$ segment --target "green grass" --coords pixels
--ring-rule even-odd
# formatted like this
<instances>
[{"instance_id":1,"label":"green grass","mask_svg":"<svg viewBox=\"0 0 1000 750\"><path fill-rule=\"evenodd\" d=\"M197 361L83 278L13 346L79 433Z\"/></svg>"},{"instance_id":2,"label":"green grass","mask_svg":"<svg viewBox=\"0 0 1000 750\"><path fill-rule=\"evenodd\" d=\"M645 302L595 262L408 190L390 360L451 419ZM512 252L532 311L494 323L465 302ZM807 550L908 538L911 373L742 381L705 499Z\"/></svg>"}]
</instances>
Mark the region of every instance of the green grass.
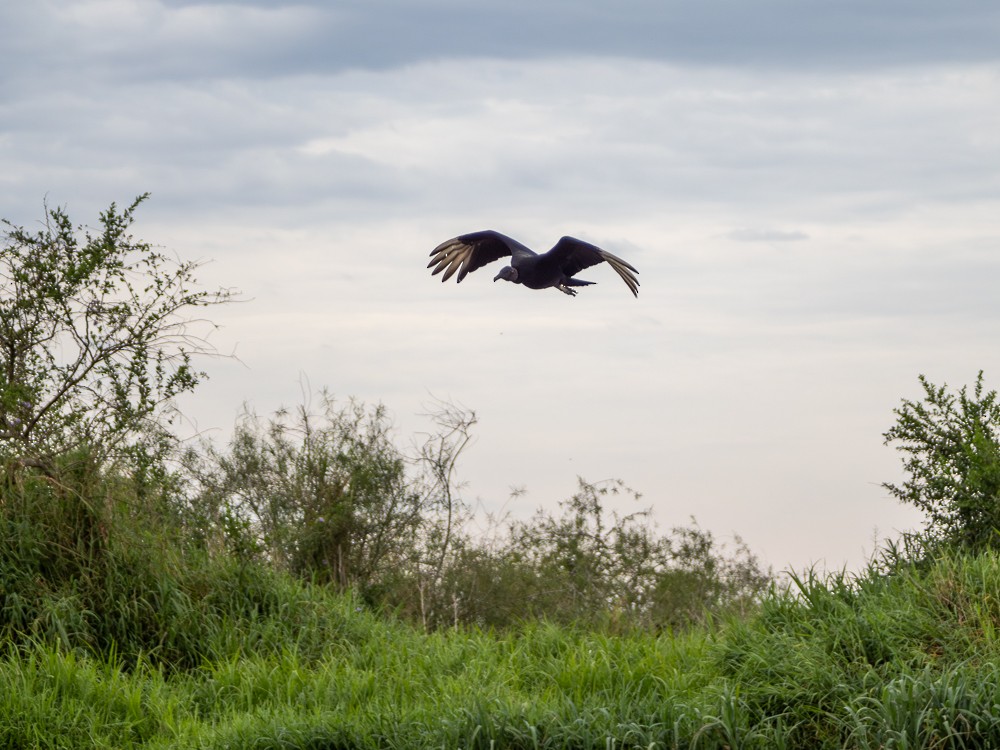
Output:
<instances>
[{"instance_id":1,"label":"green grass","mask_svg":"<svg viewBox=\"0 0 1000 750\"><path fill-rule=\"evenodd\" d=\"M314 750L360 748L803 748L1000 748L1000 556L952 556L918 566L873 567L856 576L803 574L767 596L753 614L679 632L613 634L534 623L498 633L464 630L427 633L363 606L359 600L191 545L170 525L133 520L135 505L39 479L8 487L0 503L0 748L310 748Z\"/></svg>"},{"instance_id":2,"label":"green grass","mask_svg":"<svg viewBox=\"0 0 1000 750\"><path fill-rule=\"evenodd\" d=\"M453 631L427 634L359 608L351 599L285 579L255 579L269 605L215 624L202 662L178 668L154 653L124 655L66 647L59 638L12 645L0 662L0 747L5 748L782 748L983 748L1000 746L1000 558L989 556L945 558L923 569L905 568L888 577L873 569L859 576L800 576L790 590L770 595L756 615L681 634L611 636L535 623L505 634ZM233 597L206 590L203 599Z\"/></svg>"}]
</instances>

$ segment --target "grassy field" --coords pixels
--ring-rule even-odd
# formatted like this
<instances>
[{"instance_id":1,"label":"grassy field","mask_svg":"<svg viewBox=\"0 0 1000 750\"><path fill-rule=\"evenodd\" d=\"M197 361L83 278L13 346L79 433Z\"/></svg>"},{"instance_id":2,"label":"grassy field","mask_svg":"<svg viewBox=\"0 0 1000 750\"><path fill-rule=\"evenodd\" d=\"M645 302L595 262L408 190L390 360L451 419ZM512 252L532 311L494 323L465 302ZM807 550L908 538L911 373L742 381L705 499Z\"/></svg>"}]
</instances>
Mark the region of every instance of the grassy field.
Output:
<instances>
[{"instance_id":1,"label":"grassy field","mask_svg":"<svg viewBox=\"0 0 1000 750\"><path fill-rule=\"evenodd\" d=\"M0 663L0 748L626 748L941 748L1000 747L1000 558L986 556L946 558L924 568L905 567L888 576L873 569L858 576L798 577L789 589L769 596L755 615L679 634L606 635L533 624L502 634L460 631L425 633L359 607L351 599L283 578L261 579L256 586L271 586L258 607L200 609L200 619L220 618L200 635L210 647L201 663L177 666L161 653L96 653L48 638L11 645Z\"/></svg>"}]
</instances>

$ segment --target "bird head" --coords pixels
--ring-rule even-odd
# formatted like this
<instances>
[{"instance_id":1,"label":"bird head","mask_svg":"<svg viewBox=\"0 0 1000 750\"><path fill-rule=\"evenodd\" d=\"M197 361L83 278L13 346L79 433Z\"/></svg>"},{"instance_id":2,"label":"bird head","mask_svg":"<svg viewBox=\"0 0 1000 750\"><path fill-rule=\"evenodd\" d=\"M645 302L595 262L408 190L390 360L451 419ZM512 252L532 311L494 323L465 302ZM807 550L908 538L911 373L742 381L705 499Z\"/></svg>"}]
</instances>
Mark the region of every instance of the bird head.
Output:
<instances>
[{"instance_id":1,"label":"bird head","mask_svg":"<svg viewBox=\"0 0 1000 750\"><path fill-rule=\"evenodd\" d=\"M508 281L515 282L516 284L518 277L518 273L516 269L510 266L504 266L494 278L494 282L501 279Z\"/></svg>"}]
</instances>

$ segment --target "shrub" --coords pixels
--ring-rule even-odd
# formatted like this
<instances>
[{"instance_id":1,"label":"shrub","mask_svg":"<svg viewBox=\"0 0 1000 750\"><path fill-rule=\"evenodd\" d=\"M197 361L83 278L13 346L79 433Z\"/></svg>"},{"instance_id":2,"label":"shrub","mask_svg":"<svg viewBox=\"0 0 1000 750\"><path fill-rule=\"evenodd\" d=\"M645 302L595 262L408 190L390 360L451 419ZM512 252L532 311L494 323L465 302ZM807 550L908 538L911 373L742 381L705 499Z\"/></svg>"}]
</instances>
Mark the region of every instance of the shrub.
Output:
<instances>
[{"instance_id":1,"label":"shrub","mask_svg":"<svg viewBox=\"0 0 1000 750\"><path fill-rule=\"evenodd\" d=\"M884 487L901 502L913 505L927 514L926 538L933 546L938 544L974 551L1000 548L1000 477L1000 407L996 391L985 392L981 371L971 393L963 386L956 394L948 392L947 386L934 386L922 374L919 379L924 391L923 402L903 400L903 406L894 410L898 420L884 435L886 444L895 443L897 450L905 454L903 464L907 477L901 485L885 483Z\"/></svg>"},{"instance_id":2,"label":"shrub","mask_svg":"<svg viewBox=\"0 0 1000 750\"><path fill-rule=\"evenodd\" d=\"M231 292L197 290L194 275L198 263L176 262L128 233L138 206L149 196L143 195L122 211L113 204L100 217L100 232L74 227L64 209L46 210L45 228L35 234L9 223L0 255L0 457L47 469L61 455L81 447L100 461L125 458L134 468L155 470L167 443L164 426L169 422L168 404L174 396L193 389L204 375L192 368L191 354L212 351L187 315L193 309L228 301Z\"/></svg>"}]
</instances>

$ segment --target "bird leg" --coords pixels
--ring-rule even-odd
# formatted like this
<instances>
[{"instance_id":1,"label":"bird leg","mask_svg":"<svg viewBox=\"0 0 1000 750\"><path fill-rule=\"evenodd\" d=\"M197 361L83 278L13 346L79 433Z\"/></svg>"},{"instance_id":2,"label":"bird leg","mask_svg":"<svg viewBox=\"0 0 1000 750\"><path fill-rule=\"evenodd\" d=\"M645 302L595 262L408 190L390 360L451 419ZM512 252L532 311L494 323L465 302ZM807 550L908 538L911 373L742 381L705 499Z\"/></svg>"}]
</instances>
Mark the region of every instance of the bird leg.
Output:
<instances>
[{"instance_id":1,"label":"bird leg","mask_svg":"<svg viewBox=\"0 0 1000 750\"><path fill-rule=\"evenodd\" d=\"M563 284L559 284L555 288L564 293L571 296L577 296L577 291Z\"/></svg>"}]
</instances>

